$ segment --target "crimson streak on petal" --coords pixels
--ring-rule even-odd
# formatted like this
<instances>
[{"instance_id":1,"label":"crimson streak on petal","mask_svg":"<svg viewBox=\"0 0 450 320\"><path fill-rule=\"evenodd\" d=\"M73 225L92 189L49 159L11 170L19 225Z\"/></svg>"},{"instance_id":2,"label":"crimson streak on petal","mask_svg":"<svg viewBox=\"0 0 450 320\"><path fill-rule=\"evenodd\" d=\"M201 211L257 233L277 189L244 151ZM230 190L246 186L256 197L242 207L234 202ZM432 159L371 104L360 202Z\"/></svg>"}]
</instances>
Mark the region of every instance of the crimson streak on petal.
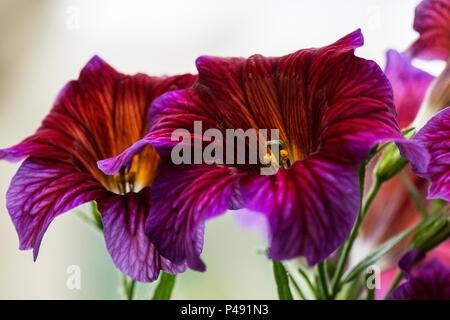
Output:
<instances>
[{"instance_id":1,"label":"crimson streak on petal","mask_svg":"<svg viewBox=\"0 0 450 320\"><path fill-rule=\"evenodd\" d=\"M185 271L186 267L182 260L178 265L160 256L158 252L145 233L145 222L150 210L150 188L146 187L138 193L128 193L122 196L109 192L104 196L97 199L99 211L102 213L102 220L106 245L117 268L125 273L134 275L134 280L145 281L152 281L158 278L160 270L175 274Z\"/></svg>"},{"instance_id":2,"label":"crimson streak on petal","mask_svg":"<svg viewBox=\"0 0 450 320\"><path fill-rule=\"evenodd\" d=\"M170 140L175 129L183 129L192 134L195 121L202 121L204 131L210 128L221 130L224 137L226 129L278 129L291 167L279 170L274 176L259 176L262 165L240 164L224 164L220 170L228 169L227 179L201 179L201 184L189 182L196 180L191 175L194 167L186 165L179 168L178 173L188 175L186 184L164 172L154 181L153 188L170 192L168 197L152 197L152 207L148 225L167 226L167 235L158 238L149 229L151 239L163 256L171 258L188 256L197 246L177 246L185 251L175 252L167 244L178 239L180 230L192 230L192 220L183 218L180 212L188 212L190 217L212 217L231 207L236 202L267 217L271 228L271 240L270 257L281 260L304 255L312 265L325 258L341 245L349 233L359 210L360 198L356 174L358 164L365 159L376 142L390 140L405 142L397 125L391 86L377 63L354 56L354 49L363 44L363 38L359 29L332 44L321 48L304 49L282 57L266 57L257 54L248 58L225 58L204 56L197 59L198 81L190 88L167 93L155 100L151 110L150 132L146 137L119 156L102 162L102 170L112 173L122 166L146 144L151 144L163 155L168 155L176 142ZM403 149L407 155L419 159L423 149L408 141ZM205 207L210 207L212 198L222 205L214 205L213 215L204 215ZM199 197L196 201L187 200L194 194ZM183 211L177 210L169 203L175 203ZM183 203L172 190L178 190ZM215 172L217 167L210 164L209 169ZM218 190L213 196L209 190ZM177 188L182 183L184 190ZM268 141L260 141L259 146Z\"/></svg>"},{"instance_id":3,"label":"crimson streak on petal","mask_svg":"<svg viewBox=\"0 0 450 320\"><path fill-rule=\"evenodd\" d=\"M144 74L126 75L119 73L98 57L93 57L82 70L78 80L69 82L60 93L51 110L36 133L15 146L0 150L0 160L17 161L26 158L12 181L7 193L7 207L19 236L21 249L34 249L34 258L36 259L42 238L51 221L57 216L85 202L97 200L104 224L104 231L108 250L119 269L135 280L150 281L155 280L161 269L172 273L184 271L185 263L179 260L177 266L163 258L144 235L144 222L150 210L149 195L149 188L161 165L161 159L152 145L141 149L141 153L129 161L126 169L114 176L105 175L97 166L97 161L118 154L144 136L148 129L148 116L151 102L162 93L190 86L197 77L190 75L167 77L151 77Z\"/></svg>"},{"instance_id":4,"label":"crimson streak on petal","mask_svg":"<svg viewBox=\"0 0 450 320\"><path fill-rule=\"evenodd\" d=\"M188 266L195 270L204 271L206 267L200 259L203 243L204 224L206 220L224 213L228 209L233 206L232 202L235 198L234 190L240 174L232 174L232 168L203 165L184 165L178 166L166 164L162 167L160 175L155 179L151 199L154 204L146 224L146 229L150 239L155 244L162 255L177 263L187 260Z\"/></svg>"}]
</instances>

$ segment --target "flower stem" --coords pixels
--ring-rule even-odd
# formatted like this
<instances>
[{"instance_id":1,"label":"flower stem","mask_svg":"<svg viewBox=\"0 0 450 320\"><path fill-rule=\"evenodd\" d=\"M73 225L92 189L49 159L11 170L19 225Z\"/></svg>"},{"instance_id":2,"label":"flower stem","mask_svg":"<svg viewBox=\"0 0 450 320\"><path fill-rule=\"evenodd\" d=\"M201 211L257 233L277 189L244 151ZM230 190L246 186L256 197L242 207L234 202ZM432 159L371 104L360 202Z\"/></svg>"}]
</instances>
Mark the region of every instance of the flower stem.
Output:
<instances>
[{"instance_id":1,"label":"flower stem","mask_svg":"<svg viewBox=\"0 0 450 320\"><path fill-rule=\"evenodd\" d=\"M123 279L122 283L123 289L123 290L126 300L133 300L134 292L136 281L132 279L130 279L124 274L122 275Z\"/></svg>"},{"instance_id":2,"label":"flower stem","mask_svg":"<svg viewBox=\"0 0 450 320\"><path fill-rule=\"evenodd\" d=\"M95 201L91 201L91 210L90 215L89 215L85 213L81 210L76 210L76 214L82 219L90 225L94 227L99 231L103 233L103 226L101 218L101 214L99 212L97 208L97 205Z\"/></svg>"},{"instance_id":3,"label":"flower stem","mask_svg":"<svg viewBox=\"0 0 450 320\"><path fill-rule=\"evenodd\" d=\"M382 184L381 180L375 177L371 188L367 195L365 200L362 205L357 218L354 226L351 232L349 237L344 244L340 255L338 261L335 273L332 282L331 298L334 299L339 291L341 284L341 278L354 242L358 234L360 226L366 214L368 209L373 201L380 188ZM359 168L358 175L360 186L361 198L363 197L364 191L364 186L365 164L362 164ZM361 167L364 166L364 169Z\"/></svg>"},{"instance_id":4,"label":"flower stem","mask_svg":"<svg viewBox=\"0 0 450 320\"><path fill-rule=\"evenodd\" d=\"M282 263L274 260L273 263L273 271L278 293L279 299L280 300L293 300L293 299L289 286L289 281L288 277L287 272Z\"/></svg>"},{"instance_id":5,"label":"flower stem","mask_svg":"<svg viewBox=\"0 0 450 320\"><path fill-rule=\"evenodd\" d=\"M326 300L330 299L329 291L324 262L322 261L317 264L318 283L321 294L321 298L325 299Z\"/></svg>"},{"instance_id":6,"label":"flower stem","mask_svg":"<svg viewBox=\"0 0 450 320\"><path fill-rule=\"evenodd\" d=\"M385 300L388 299L393 290L396 288L402 279L403 277L403 273L400 271L398 269L394 279L391 284L391 285L384 298Z\"/></svg>"},{"instance_id":7,"label":"flower stem","mask_svg":"<svg viewBox=\"0 0 450 320\"><path fill-rule=\"evenodd\" d=\"M311 281L308 276L303 269L299 268L298 271L300 274L304 279L306 283L316 299L319 299L319 295L316 289L313 285Z\"/></svg>"},{"instance_id":8,"label":"flower stem","mask_svg":"<svg viewBox=\"0 0 450 320\"><path fill-rule=\"evenodd\" d=\"M161 273L158 284L155 290L153 295L152 300L170 300L173 290L175 284L176 276L165 272L161 272Z\"/></svg>"},{"instance_id":9,"label":"flower stem","mask_svg":"<svg viewBox=\"0 0 450 320\"><path fill-rule=\"evenodd\" d=\"M288 274L289 279L290 279L293 286L301 298L303 300L307 300L307 299L300 287L295 280L291 274Z\"/></svg>"}]
</instances>

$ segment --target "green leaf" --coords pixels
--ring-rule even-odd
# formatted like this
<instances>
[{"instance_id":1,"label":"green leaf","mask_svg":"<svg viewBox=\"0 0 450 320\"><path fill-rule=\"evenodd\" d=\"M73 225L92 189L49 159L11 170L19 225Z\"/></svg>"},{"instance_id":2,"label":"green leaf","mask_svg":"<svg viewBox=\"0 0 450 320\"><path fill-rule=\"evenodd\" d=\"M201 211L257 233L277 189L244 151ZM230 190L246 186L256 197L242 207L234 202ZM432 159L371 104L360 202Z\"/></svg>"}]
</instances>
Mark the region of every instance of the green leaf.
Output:
<instances>
[{"instance_id":1,"label":"green leaf","mask_svg":"<svg viewBox=\"0 0 450 320\"><path fill-rule=\"evenodd\" d=\"M273 261L273 272L277 287L279 299L282 300L293 300L293 299L289 286L289 281L286 269L284 267L281 262Z\"/></svg>"},{"instance_id":2,"label":"green leaf","mask_svg":"<svg viewBox=\"0 0 450 320\"><path fill-rule=\"evenodd\" d=\"M162 272L157 286L155 290L153 295L152 300L170 300L175 283L176 277L176 275L169 274L165 272Z\"/></svg>"},{"instance_id":3,"label":"green leaf","mask_svg":"<svg viewBox=\"0 0 450 320\"><path fill-rule=\"evenodd\" d=\"M354 279L362 272L368 267L374 263L378 260L390 250L395 246L406 238L418 229L423 227L424 225L428 225L432 223L437 219L434 217L423 222L403 232L387 241L376 250L367 256L354 267L345 275L343 279L343 283L349 282Z\"/></svg>"}]
</instances>

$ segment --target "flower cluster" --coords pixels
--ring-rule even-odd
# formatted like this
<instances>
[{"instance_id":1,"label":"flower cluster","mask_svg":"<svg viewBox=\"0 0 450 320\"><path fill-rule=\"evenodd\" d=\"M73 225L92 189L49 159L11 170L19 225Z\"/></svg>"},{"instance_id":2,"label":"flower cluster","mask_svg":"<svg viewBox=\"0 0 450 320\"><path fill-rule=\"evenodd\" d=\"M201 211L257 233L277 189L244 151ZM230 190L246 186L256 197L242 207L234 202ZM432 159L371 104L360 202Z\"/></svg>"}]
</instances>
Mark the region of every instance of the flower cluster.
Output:
<instances>
[{"instance_id":1,"label":"flower cluster","mask_svg":"<svg viewBox=\"0 0 450 320\"><path fill-rule=\"evenodd\" d=\"M389 50L385 72L374 62L355 56L354 50L363 45L363 35L359 29L327 46L302 50L280 57L252 56L248 58L201 56L196 61L198 75L189 74L164 77L121 74L96 55L82 70L78 80L69 82L63 89L37 132L15 146L0 150L0 159L11 161L24 160L12 180L6 195L8 210L19 236L21 250L32 249L36 260L44 233L54 218L86 202L96 201L107 248L116 267L134 280L148 282L157 279L161 270L173 274L184 272L188 268L202 272L207 268L201 258L206 221L230 210L244 209L260 215L267 221L269 232L268 258L278 262L304 256L310 266L336 260L331 284L322 283L321 297L334 298L341 290L349 252L361 225L362 239L376 238L376 245L391 237L387 232L395 222L381 206L388 201L403 201L388 191L399 188L401 171L411 161L412 172L406 174L422 185L431 180L428 198L450 199L450 109L449 68L450 46L450 0L424 0L417 8L414 27L421 35L404 53ZM434 260L421 265L415 273L407 269L407 282L393 291L391 298L428 298L414 291L426 285L434 285L433 298L449 297L449 268ZM436 78L412 65L411 60L416 58L441 59L447 62L447 68ZM211 160L176 162L172 156L181 149L186 160L196 157L186 153L189 147L201 152L214 150ZM415 208L408 211L399 203L399 215L407 215L406 223L394 231L404 231L412 222ZM217 147L217 135L226 136L230 130L241 133ZM374 186L363 203L365 171ZM420 238L419 229L430 231L432 216L421 221L415 239ZM256 146L262 156L260 161L248 161ZM386 185L369 209L371 202L384 181ZM201 123L204 133L198 134L195 123ZM214 156L226 150L227 160ZM438 281L435 277L446 277L446 282ZM437 290L439 285L447 286L445 290ZM436 239L436 232L426 239Z\"/></svg>"}]
</instances>

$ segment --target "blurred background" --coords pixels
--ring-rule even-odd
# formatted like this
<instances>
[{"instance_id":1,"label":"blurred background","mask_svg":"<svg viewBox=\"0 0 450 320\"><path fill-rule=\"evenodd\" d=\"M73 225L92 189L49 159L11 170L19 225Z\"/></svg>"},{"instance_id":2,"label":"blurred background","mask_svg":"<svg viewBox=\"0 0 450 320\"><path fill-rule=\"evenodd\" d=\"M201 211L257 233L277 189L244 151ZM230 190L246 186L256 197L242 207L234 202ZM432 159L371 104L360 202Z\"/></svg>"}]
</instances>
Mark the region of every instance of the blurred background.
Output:
<instances>
[{"instance_id":1,"label":"blurred background","mask_svg":"<svg viewBox=\"0 0 450 320\"><path fill-rule=\"evenodd\" d=\"M28 0L0 0L0 148L11 146L34 132L51 107L54 99L66 82L77 77L80 69L96 53L122 73L142 72L155 75L196 72L194 62L199 55L246 56L256 53L267 55L283 55L302 48L326 45L361 27L365 38L365 46L357 50L357 55L377 61L384 68L385 52L388 48L403 50L417 37L412 28L414 12L418 0L374 0L256 1L228 0L170 1L58 0L50 1ZM43 240L38 261L33 263L31 251L18 251L19 241L5 206L5 195L8 185L19 165L1 161L0 166L0 299L120 299L120 278L110 258L101 235L72 212L60 216L51 224ZM211 221L207 225L203 258L209 269L204 273L189 271L178 277L173 299L271 299L277 297L270 263L258 250L267 247L260 233L237 226L234 215L230 213ZM68 266L79 265L81 272L81 289L70 290L66 285ZM138 298L150 298L153 284L139 284ZM426 69L435 74L442 66L428 63Z\"/></svg>"}]
</instances>

